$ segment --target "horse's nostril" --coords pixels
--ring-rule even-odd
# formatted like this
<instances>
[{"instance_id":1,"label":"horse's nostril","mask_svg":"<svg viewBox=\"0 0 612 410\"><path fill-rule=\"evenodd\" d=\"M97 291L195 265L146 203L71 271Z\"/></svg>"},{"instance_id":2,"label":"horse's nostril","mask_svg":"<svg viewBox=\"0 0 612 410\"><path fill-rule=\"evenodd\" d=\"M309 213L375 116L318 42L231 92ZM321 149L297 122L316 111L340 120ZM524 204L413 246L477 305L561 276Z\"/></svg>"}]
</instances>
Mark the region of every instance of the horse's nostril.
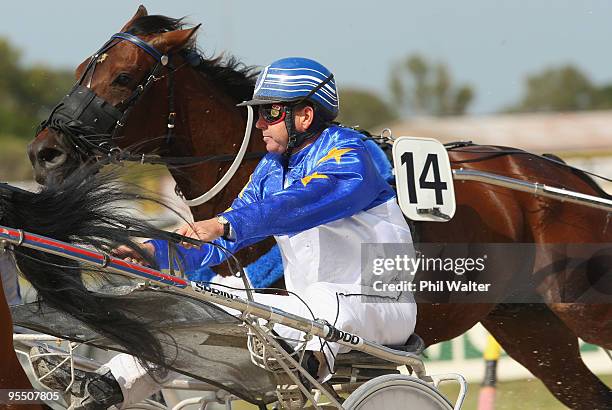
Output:
<instances>
[{"instance_id":1,"label":"horse's nostril","mask_svg":"<svg viewBox=\"0 0 612 410\"><path fill-rule=\"evenodd\" d=\"M44 148L39 151L37 155L38 161L42 163L51 163L59 162L65 155L63 152L54 148Z\"/></svg>"}]
</instances>

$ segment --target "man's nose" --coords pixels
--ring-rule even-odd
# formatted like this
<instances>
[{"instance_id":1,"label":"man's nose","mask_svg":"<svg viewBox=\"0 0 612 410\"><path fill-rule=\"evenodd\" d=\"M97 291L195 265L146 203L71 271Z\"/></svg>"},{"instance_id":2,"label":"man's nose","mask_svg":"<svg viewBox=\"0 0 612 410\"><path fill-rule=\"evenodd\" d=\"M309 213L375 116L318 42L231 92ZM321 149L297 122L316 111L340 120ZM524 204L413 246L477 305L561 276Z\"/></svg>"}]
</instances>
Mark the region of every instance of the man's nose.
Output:
<instances>
[{"instance_id":1,"label":"man's nose","mask_svg":"<svg viewBox=\"0 0 612 410\"><path fill-rule=\"evenodd\" d=\"M260 115L259 115L255 125L257 129L263 130L267 128L267 124Z\"/></svg>"}]
</instances>

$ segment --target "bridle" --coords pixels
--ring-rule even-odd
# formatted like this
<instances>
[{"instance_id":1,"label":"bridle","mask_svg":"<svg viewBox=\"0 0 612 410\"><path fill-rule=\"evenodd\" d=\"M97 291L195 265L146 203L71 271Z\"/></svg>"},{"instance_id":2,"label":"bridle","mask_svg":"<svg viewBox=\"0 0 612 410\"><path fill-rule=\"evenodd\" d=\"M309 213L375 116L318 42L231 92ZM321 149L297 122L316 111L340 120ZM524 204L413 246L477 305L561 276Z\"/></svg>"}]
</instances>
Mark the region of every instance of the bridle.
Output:
<instances>
[{"instance_id":1,"label":"bridle","mask_svg":"<svg viewBox=\"0 0 612 410\"><path fill-rule=\"evenodd\" d=\"M176 114L174 107L174 74L176 69L170 60L170 56L161 52L135 35L125 32L120 32L113 35L90 59L87 66L80 78L71 90L52 111L48 119L42 122L39 128L39 132L47 127L60 132L67 138L72 146L82 155L86 157L96 156L101 154L107 156L117 156L122 152L115 142L126 122L130 112L140 97L157 81L167 78L168 88L168 109L166 143L172 140ZM155 65L132 92L129 97L116 106L97 95L90 87L95 70L101 56L124 40L142 49L155 60ZM168 71L162 76L161 73L164 69ZM84 84L88 76L88 82Z\"/></svg>"},{"instance_id":2,"label":"bridle","mask_svg":"<svg viewBox=\"0 0 612 410\"><path fill-rule=\"evenodd\" d=\"M196 65L201 61L198 55L198 62L188 56L180 66L174 67L169 55L161 52L139 37L127 32L120 32L113 35L90 59L86 68L80 78L71 90L52 111L48 119L42 122L36 134L48 127L62 133L68 140L71 146L84 158L105 157L113 162L126 161L136 161L142 163L161 163L169 165L175 162L184 165L194 165L211 161L232 162L227 172L209 191L192 200L184 199L187 205L191 207L203 204L222 190L233 176L244 159L257 159L262 157L264 153L246 153L253 125L253 108L248 107L247 120L243 140L237 155L210 155L202 157L167 157L162 159L157 155L135 154L123 151L116 143L122 129L125 125L131 110L139 99L155 83L166 78L168 90L168 105L167 128L165 139L166 145L170 145L173 140L176 115L174 99L174 73L187 64ZM96 94L91 88L91 82L100 57L124 40L142 49L155 60L155 64L129 97L116 106ZM167 73L161 74L164 69Z\"/></svg>"}]
</instances>

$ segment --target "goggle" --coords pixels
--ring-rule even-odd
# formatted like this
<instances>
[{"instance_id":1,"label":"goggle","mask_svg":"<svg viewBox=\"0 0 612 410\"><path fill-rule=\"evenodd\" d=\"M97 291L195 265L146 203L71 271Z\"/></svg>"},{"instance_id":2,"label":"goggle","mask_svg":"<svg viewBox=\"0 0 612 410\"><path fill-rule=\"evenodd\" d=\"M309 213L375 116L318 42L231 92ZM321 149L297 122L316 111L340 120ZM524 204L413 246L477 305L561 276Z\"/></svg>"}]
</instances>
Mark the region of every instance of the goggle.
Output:
<instances>
[{"instance_id":1,"label":"goggle","mask_svg":"<svg viewBox=\"0 0 612 410\"><path fill-rule=\"evenodd\" d=\"M259 105L258 112L261 118L269 125L273 125L278 123L284 120L286 115L286 110L284 105L280 104L270 104L266 105Z\"/></svg>"}]
</instances>

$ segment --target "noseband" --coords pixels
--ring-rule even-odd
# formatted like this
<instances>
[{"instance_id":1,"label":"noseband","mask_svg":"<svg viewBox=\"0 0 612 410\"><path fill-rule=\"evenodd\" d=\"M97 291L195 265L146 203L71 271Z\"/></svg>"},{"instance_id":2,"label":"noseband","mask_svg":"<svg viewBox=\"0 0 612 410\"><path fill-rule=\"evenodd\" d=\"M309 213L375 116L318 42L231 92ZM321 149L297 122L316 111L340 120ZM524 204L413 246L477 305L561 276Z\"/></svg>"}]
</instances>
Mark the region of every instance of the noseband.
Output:
<instances>
[{"instance_id":1,"label":"noseband","mask_svg":"<svg viewBox=\"0 0 612 410\"><path fill-rule=\"evenodd\" d=\"M169 111L167 122L167 128L166 143L171 142L176 114L174 110L174 73L175 69L171 63L168 55L162 53L140 38L127 32L121 32L113 35L91 58L85 70L79 80L70 91L52 111L48 119L41 123L38 132L46 128L50 128L62 133L79 153L86 157L94 156L102 154L112 156L121 152L115 142L126 122L128 116L137 101L155 82L167 77L168 81ZM91 83L99 57L124 40L140 48L153 57L156 63L144 79L133 91L131 96L116 106L97 95L90 87ZM168 73L161 77L160 74L164 68L168 68ZM84 82L89 74L89 80L85 86Z\"/></svg>"}]
</instances>

